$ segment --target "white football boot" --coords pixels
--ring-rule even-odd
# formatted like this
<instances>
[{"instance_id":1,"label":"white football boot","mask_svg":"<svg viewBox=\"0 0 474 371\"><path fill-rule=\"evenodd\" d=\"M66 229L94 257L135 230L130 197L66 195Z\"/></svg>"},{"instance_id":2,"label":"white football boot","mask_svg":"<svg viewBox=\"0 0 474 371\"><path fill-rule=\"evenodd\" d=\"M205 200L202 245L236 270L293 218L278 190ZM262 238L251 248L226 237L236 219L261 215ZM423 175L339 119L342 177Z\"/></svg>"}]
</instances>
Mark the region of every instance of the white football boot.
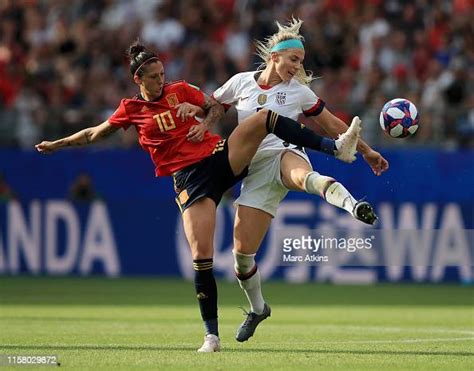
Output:
<instances>
[{"instance_id":1,"label":"white football boot","mask_svg":"<svg viewBox=\"0 0 474 371\"><path fill-rule=\"evenodd\" d=\"M199 352L219 352L221 347L220 346L220 340L216 335L212 334L207 334L204 339L204 342L202 346L196 351Z\"/></svg>"},{"instance_id":2,"label":"white football boot","mask_svg":"<svg viewBox=\"0 0 474 371\"><path fill-rule=\"evenodd\" d=\"M335 152L335 157L340 160L347 163L351 163L356 159L355 155L357 152L357 146L358 140L360 136L361 126L361 121L357 115L353 119L351 124L345 133L341 134L335 142L337 150Z\"/></svg>"}]
</instances>

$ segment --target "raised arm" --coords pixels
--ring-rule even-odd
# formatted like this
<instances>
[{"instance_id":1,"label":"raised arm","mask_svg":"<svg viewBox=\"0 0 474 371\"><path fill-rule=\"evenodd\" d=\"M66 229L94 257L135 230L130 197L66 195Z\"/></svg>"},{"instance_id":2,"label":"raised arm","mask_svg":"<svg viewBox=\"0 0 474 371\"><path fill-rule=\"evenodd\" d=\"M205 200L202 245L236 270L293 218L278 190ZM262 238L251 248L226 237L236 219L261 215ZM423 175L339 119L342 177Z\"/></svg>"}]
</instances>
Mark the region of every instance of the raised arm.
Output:
<instances>
[{"instance_id":1,"label":"raised arm","mask_svg":"<svg viewBox=\"0 0 474 371\"><path fill-rule=\"evenodd\" d=\"M107 121L106 121L96 126L84 129L70 136L54 141L44 141L34 146L39 152L44 153L50 153L54 151L63 147L72 146L80 146L89 144L94 143L107 137L119 129L119 128L112 125Z\"/></svg>"},{"instance_id":2,"label":"raised arm","mask_svg":"<svg viewBox=\"0 0 474 371\"><path fill-rule=\"evenodd\" d=\"M344 133L348 127L344 122L334 115L328 110L325 107L322 112L317 116L311 117L311 120L321 127L333 138L337 138L338 135ZM361 139L359 139L357 147L358 152L361 153L365 160L372 169L375 175L379 176L383 172L387 170L389 166L388 162L381 154L370 147L366 142Z\"/></svg>"}]
</instances>

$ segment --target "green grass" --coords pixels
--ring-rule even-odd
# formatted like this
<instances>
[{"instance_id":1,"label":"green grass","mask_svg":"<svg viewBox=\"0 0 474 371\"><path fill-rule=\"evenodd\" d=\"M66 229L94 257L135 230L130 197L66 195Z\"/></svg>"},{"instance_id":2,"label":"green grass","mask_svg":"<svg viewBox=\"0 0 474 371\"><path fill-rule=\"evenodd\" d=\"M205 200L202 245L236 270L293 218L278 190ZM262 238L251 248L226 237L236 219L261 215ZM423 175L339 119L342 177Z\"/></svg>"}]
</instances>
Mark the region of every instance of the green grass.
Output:
<instances>
[{"instance_id":1,"label":"green grass","mask_svg":"<svg viewBox=\"0 0 474 371\"><path fill-rule=\"evenodd\" d=\"M272 317L264 322L250 341L242 344L234 340L235 330L244 317L238 306L247 303L236 283L219 282L220 327L223 350L218 354L197 354L196 349L201 345L203 332L192 283L165 279L36 278L0 277L0 354L43 355L58 355L62 367L80 369L191 369L214 370L243 369L426 369L473 370L474 366L474 288L452 285L409 285L337 286L316 284L292 285L279 282L265 283L264 292L273 309Z\"/></svg>"}]
</instances>

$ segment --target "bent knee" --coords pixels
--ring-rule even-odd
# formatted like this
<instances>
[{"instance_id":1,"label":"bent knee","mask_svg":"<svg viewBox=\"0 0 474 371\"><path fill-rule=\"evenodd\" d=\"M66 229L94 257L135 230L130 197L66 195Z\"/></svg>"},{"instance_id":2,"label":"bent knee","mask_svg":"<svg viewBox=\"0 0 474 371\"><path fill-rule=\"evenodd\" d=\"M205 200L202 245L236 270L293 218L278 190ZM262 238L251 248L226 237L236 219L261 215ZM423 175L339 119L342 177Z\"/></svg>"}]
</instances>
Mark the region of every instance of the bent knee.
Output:
<instances>
[{"instance_id":1,"label":"bent knee","mask_svg":"<svg viewBox=\"0 0 474 371\"><path fill-rule=\"evenodd\" d=\"M300 190L304 191L305 183L306 179L311 172L311 169L295 168L297 169L290 169L289 174L289 180L287 174L283 174L282 179L285 185L288 183L290 189L293 189Z\"/></svg>"},{"instance_id":2,"label":"bent knee","mask_svg":"<svg viewBox=\"0 0 474 371\"><path fill-rule=\"evenodd\" d=\"M264 108L257 111L256 116L258 117L259 121L265 124L266 122L267 117L270 110Z\"/></svg>"}]
</instances>

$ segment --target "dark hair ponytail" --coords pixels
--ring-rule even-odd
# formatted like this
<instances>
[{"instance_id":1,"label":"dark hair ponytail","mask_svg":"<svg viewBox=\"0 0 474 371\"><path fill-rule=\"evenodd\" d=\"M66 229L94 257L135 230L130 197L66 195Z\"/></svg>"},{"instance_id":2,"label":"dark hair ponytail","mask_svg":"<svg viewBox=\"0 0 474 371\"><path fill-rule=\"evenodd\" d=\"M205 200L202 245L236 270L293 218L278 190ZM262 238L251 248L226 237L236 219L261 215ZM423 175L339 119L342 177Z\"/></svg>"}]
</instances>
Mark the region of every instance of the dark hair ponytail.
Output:
<instances>
[{"instance_id":1,"label":"dark hair ponytail","mask_svg":"<svg viewBox=\"0 0 474 371\"><path fill-rule=\"evenodd\" d=\"M127 54L130 60L130 71L133 77L136 72L138 76L142 76L143 72L141 66L147 63L147 61L152 59L156 61L158 60L158 56L154 53L147 50L145 46L138 41L140 40L136 40L129 48Z\"/></svg>"}]
</instances>

